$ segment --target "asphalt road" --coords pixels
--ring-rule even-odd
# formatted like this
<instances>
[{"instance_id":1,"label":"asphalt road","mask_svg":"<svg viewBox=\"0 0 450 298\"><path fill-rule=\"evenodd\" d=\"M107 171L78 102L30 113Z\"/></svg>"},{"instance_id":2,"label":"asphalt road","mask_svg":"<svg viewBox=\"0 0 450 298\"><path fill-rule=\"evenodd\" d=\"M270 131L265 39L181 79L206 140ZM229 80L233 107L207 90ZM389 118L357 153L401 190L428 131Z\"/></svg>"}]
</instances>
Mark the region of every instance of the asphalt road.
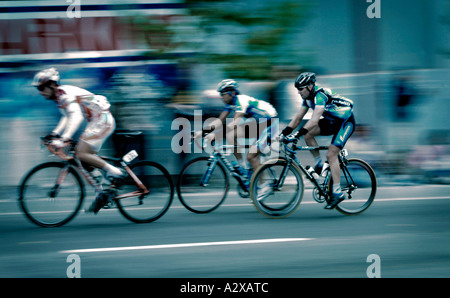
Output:
<instances>
[{"instance_id":1,"label":"asphalt road","mask_svg":"<svg viewBox=\"0 0 450 298\"><path fill-rule=\"evenodd\" d=\"M450 277L450 185L415 185L405 186L380 187L375 202L365 213L355 216L345 216L334 210L323 210L324 205L316 203L312 200L310 188L306 190L302 204L294 214L284 219L269 219L258 213L249 200L240 198L234 193L230 194L223 206L211 213L203 215L191 213L180 205L176 196L170 210L158 221L147 224L135 224L123 218L117 210L103 210L97 215L80 213L71 223L59 228L40 228L28 221L19 211L14 192L9 198L3 191L0 204L0 277L48 277L65 278L69 275L78 274L81 278L111 277L188 278L253 278L346 277L365 278L372 274L383 278Z\"/></svg>"}]
</instances>

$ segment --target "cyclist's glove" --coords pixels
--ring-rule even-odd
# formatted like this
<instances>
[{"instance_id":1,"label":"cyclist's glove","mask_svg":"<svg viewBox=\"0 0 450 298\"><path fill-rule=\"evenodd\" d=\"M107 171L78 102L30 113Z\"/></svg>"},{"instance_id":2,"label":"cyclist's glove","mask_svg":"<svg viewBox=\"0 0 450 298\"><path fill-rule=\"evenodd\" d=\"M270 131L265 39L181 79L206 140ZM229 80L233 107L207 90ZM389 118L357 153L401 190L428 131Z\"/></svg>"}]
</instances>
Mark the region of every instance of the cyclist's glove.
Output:
<instances>
[{"instance_id":1,"label":"cyclist's glove","mask_svg":"<svg viewBox=\"0 0 450 298\"><path fill-rule=\"evenodd\" d=\"M61 139L55 139L51 141L51 145L57 148L61 148L65 146L65 144L63 140Z\"/></svg>"},{"instance_id":2,"label":"cyclist's glove","mask_svg":"<svg viewBox=\"0 0 450 298\"><path fill-rule=\"evenodd\" d=\"M41 137L42 140L46 141L50 141L54 139L60 138L60 135L53 132L50 133L45 136Z\"/></svg>"},{"instance_id":3,"label":"cyclist's glove","mask_svg":"<svg viewBox=\"0 0 450 298\"><path fill-rule=\"evenodd\" d=\"M307 132L308 134L308 130L302 127L300 130L292 134L293 129L289 127L287 127L281 132L282 137L283 138L279 139L285 143L289 143L294 142L296 143L301 136L306 134ZM287 133L288 135L284 134Z\"/></svg>"},{"instance_id":4,"label":"cyclist's glove","mask_svg":"<svg viewBox=\"0 0 450 298\"><path fill-rule=\"evenodd\" d=\"M286 140L288 136L292 133L293 129L291 127L287 126L288 127L285 127L279 135L278 138L279 142L287 143L287 140Z\"/></svg>"},{"instance_id":5,"label":"cyclist's glove","mask_svg":"<svg viewBox=\"0 0 450 298\"><path fill-rule=\"evenodd\" d=\"M300 130L295 133L294 134L295 138L299 139L302 136L308 133L308 130L302 127Z\"/></svg>"}]
</instances>

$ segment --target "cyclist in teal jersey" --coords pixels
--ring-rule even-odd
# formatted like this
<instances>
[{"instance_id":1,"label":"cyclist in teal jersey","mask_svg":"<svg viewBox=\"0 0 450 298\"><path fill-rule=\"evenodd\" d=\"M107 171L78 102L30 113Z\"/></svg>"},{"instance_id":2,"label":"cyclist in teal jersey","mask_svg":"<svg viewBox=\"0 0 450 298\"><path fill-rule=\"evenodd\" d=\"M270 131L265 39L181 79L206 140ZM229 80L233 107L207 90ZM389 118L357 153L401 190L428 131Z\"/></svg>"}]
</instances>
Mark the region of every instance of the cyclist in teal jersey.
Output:
<instances>
[{"instance_id":1,"label":"cyclist in teal jersey","mask_svg":"<svg viewBox=\"0 0 450 298\"><path fill-rule=\"evenodd\" d=\"M328 136L333 135L326 157L329 163L333 180L332 201L324 208L329 209L333 209L344 199L344 195L340 187L340 171L338 155L355 129L355 121L353 113L353 101L337 94L326 88L322 88L316 84L316 77L314 73L307 72L299 74L295 82L295 86L303 101L301 108L281 134L283 138L290 140L304 136L305 141L308 146L319 146L314 137L319 135ZM314 168L316 172L321 173L323 164L318 150L312 151L312 154L316 161ZM293 134L293 130L298 127L310 107L314 111L311 117L300 130Z\"/></svg>"},{"instance_id":2,"label":"cyclist in teal jersey","mask_svg":"<svg viewBox=\"0 0 450 298\"><path fill-rule=\"evenodd\" d=\"M248 151L247 160L254 171L260 164L259 157L262 152L266 151L271 143L275 139L278 132L278 119L274 119L278 114L274 107L269 103L240 93L238 89L238 83L231 79L227 79L220 82L217 90L220 94L225 104L224 109L217 119L202 131L196 132L193 138L199 138L203 131L219 131L228 116L234 112L233 118L231 122L227 122L225 127L226 131L226 138L229 143L237 144L237 138L257 138L255 145ZM252 118L257 121L258 129L258 135L245 136L245 127L240 124L243 118ZM246 162L242 158L241 152L233 152L237 159L245 168ZM206 136L207 141L215 138L215 134L212 133Z\"/></svg>"}]
</instances>

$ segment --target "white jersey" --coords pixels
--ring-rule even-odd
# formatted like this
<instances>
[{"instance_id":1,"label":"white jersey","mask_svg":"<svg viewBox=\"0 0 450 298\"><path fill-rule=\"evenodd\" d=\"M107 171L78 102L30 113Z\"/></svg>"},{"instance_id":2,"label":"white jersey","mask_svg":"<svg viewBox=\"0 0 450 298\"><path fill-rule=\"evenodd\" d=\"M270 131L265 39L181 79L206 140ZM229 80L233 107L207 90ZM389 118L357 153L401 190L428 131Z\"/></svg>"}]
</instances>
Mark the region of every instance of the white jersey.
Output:
<instances>
[{"instance_id":1,"label":"white jersey","mask_svg":"<svg viewBox=\"0 0 450 298\"><path fill-rule=\"evenodd\" d=\"M104 114L110 114L109 110L110 105L105 96L96 95L84 89L75 86L65 85L57 87L56 94L56 102L63 116L60 121L57 127L52 131L60 135L64 130L63 138L71 138L78 129L84 119L89 122L94 122L100 120Z\"/></svg>"},{"instance_id":2,"label":"white jersey","mask_svg":"<svg viewBox=\"0 0 450 298\"><path fill-rule=\"evenodd\" d=\"M225 110L230 112L233 111L237 112L244 113L244 117L257 119L264 118L272 118L277 116L277 112L273 106L269 103L262 100L259 100L249 96L245 95L238 95L234 97L232 104L228 104L225 106Z\"/></svg>"}]
</instances>

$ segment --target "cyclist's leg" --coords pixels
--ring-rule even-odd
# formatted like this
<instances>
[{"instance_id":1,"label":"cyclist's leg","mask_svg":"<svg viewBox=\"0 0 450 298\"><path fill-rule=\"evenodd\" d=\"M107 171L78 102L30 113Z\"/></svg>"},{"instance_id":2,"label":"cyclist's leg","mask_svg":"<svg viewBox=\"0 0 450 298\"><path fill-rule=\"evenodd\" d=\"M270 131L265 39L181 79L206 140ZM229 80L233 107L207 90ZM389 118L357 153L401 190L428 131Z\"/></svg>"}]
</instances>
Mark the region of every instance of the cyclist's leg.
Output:
<instances>
[{"instance_id":1,"label":"cyclist's leg","mask_svg":"<svg viewBox=\"0 0 450 298\"><path fill-rule=\"evenodd\" d=\"M110 113L104 113L98 121L93 121L89 123L86 129L80 137L77 147L75 150L76 155L82 162L84 166L98 168L106 171L109 176L118 177L122 175L121 170L109 164L97 155L106 140L113 132L115 128L115 123L114 119Z\"/></svg>"},{"instance_id":2,"label":"cyclist's leg","mask_svg":"<svg viewBox=\"0 0 450 298\"><path fill-rule=\"evenodd\" d=\"M355 127L355 123L353 115L343 122L339 130L333 137L331 143L327 152L327 159L329 163L330 167L331 175L333 180L332 193L335 200L325 208L329 209L333 208L342 200L343 196L342 191L340 187L340 167L338 157L339 153L345 145L348 139L353 133Z\"/></svg>"},{"instance_id":3,"label":"cyclist's leg","mask_svg":"<svg viewBox=\"0 0 450 298\"><path fill-rule=\"evenodd\" d=\"M318 144L315 138L315 136L317 136L321 134L321 130L320 126L316 126L308 131L308 133L304 135L304 139L306 144L309 146L314 146L312 147L318 146ZM311 153L316 161L316 164L321 163L321 158L319 150L311 150Z\"/></svg>"},{"instance_id":4,"label":"cyclist's leg","mask_svg":"<svg viewBox=\"0 0 450 298\"><path fill-rule=\"evenodd\" d=\"M251 166L254 171L260 166L260 161L259 157L263 151L266 154L272 152L270 147L273 142L276 142L276 137L278 134L278 123L279 125L278 119L270 118L268 120L260 121L259 125L259 129L260 133L255 144L251 147L247 156L247 159Z\"/></svg>"},{"instance_id":5,"label":"cyclist's leg","mask_svg":"<svg viewBox=\"0 0 450 298\"><path fill-rule=\"evenodd\" d=\"M227 128L226 135L227 144L230 145L237 145L238 143L238 139L246 139L250 136L246 135L246 131L249 130L251 135L255 130L254 130L256 126L255 127L253 122L251 121L244 121L244 122L238 125L237 125L232 129ZM239 163L245 168L246 168L244 159L242 154L245 150L241 148L237 148L237 149L233 151L233 153Z\"/></svg>"}]
</instances>

